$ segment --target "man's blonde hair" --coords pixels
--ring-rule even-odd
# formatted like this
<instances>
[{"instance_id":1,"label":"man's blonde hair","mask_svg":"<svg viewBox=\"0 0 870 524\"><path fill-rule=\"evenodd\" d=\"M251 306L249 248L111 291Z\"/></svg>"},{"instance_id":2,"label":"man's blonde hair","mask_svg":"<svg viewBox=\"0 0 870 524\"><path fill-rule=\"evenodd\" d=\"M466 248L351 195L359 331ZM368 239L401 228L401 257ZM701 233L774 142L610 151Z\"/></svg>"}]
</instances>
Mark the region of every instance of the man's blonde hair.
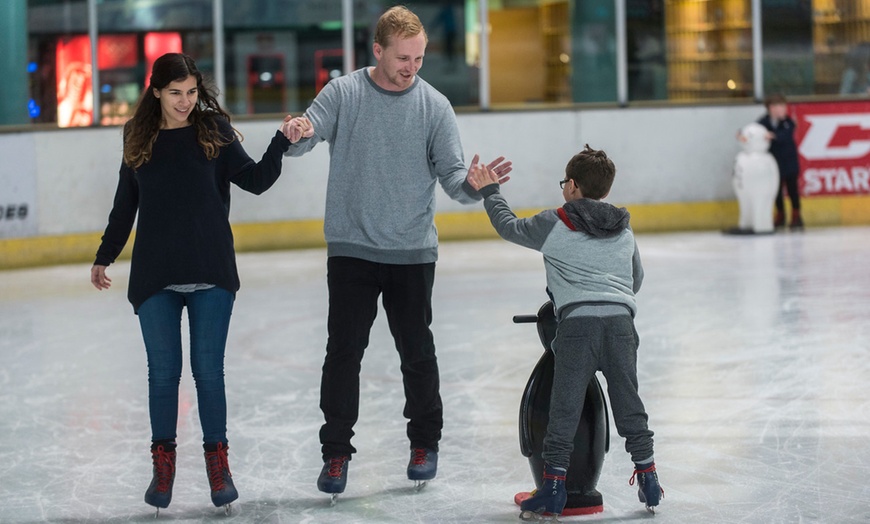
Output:
<instances>
[{"instance_id":1,"label":"man's blonde hair","mask_svg":"<svg viewBox=\"0 0 870 524\"><path fill-rule=\"evenodd\" d=\"M428 45L428 36L418 16L404 6L398 5L386 11L379 19L376 28L374 38L374 42L385 48L389 46L393 35L403 39L414 37L422 32Z\"/></svg>"}]
</instances>

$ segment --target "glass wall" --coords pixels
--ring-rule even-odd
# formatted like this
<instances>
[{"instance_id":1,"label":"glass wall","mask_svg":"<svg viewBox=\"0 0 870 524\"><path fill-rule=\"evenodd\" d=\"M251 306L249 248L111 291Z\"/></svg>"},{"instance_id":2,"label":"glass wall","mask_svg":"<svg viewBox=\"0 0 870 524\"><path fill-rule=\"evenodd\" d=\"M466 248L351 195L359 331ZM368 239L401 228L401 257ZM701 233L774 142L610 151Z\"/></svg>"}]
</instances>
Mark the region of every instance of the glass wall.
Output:
<instances>
[{"instance_id":1,"label":"glass wall","mask_svg":"<svg viewBox=\"0 0 870 524\"><path fill-rule=\"evenodd\" d=\"M625 104L661 101L700 103L727 100L749 102L761 91L806 97L868 96L870 85L870 0L486 0L487 28L480 34L481 0L431 0L407 3L421 18L431 37L421 75L457 106L478 106L484 99L488 109L556 104ZM69 126L123 123L147 82L146 74L155 58L166 51L182 51L193 56L202 70L219 81L225 107L235 115L272 114L302 111L327 81L351 68L375 64L371 51L373 28L379 15L395 2L370 0L10 0L27 8L27 31L19 36L27 52L27 68L10 81L28 93L27 110L31 122ZM0 12L0 29L21 26L10 14ZM0 108L0 124L16 123L7 110ZM352 28L345 33L343 20L352 11ZM481 61L480 48L489 48L488 61ZM753 17L753 4L759 4L761 16ZM479 86L487 86L487 97L480 97ZM760 28L760 46L752 36ZM95 49L91 47L91 35L97 35ZM625 38L617 38L622 23Z\"/></svg>"}]
</instances>

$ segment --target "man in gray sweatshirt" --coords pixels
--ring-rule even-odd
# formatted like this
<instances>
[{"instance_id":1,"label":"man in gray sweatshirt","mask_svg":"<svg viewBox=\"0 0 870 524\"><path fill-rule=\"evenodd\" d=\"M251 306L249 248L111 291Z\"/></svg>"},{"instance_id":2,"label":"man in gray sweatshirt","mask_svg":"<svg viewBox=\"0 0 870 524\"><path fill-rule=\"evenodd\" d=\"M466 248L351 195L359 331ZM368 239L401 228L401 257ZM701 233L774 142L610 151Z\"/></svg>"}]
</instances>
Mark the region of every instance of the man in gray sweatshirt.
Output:
<instances>
[{"instance_id":1,"label":"man in gray sweatshirt","mask_svg":"<svg viewBox=\"0 0 870 524\"><path fill-rule=\"evenodd\" d=\"M499 191L498 176L482 166L474 166L468 180L484 197L484 205L493 226L502 238L543 253L547 278L547 288L554 305L558 322L557 332L551 348L554 354L554 374L547 431L543 444L544 473L542 487L520 505L525 517L562 514L567 498L565 481L587 386L598 369L605 375L615 424L635 465L631 484L637 479L640 499L652 511L663 493L659 485L653 457L653 432L648 429L648 417L638 392L636 367L639 339L633 321L636 311L635 293L641 288L643 269L627 211L601 201L609 192L615 176L615 166L603 151L587 147L573 157L566 166L566 177L560 183L565 203L561 208L547 210L523 220L516 217Z\"/></svg>"},{"instance_id":2,"label":"man in gray sweatshirt","mask_svg":"<svg viewBox=\"0 0 870 524\"><path fill-rule=\"evenodd\" d=\"M320 490L334 495L345 490L348 461L356 450L350 443L358 416L360 364L376 314L380 294L400 359L406 400L404 410L411 453L406 475L419 484L436 477L438 445L443 424L438 369L433 338L429 328L432 318L431 300L438 243L434 220L436 183L452 198L466 204L481 200L466 180L470 170L465 165L455 115L449 101L418 75L428 38L418 17L400 5L384 13L378 21L372 48L377 64L333 80L322 89L304 115L284 122L285 135L301 139L284 154L299 157L324 140L329 143L330 161L324 230L327 245L329 305L327 350L322 372L321 405L325 420L320 432L324 465L317 483ZM512 167L500 157L487 166L505 182Z\"/></svg>"}]
</instances>

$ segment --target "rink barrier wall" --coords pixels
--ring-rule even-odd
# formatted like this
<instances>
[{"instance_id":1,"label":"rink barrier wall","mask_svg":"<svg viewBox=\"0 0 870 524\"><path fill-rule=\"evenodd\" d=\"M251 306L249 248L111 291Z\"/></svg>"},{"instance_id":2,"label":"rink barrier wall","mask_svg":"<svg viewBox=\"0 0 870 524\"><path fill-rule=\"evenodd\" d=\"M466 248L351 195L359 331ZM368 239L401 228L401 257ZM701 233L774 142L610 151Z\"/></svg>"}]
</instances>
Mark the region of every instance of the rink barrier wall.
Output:
<instances>
[{"instance_id":1,"label":"rink barrier wall","mask_svg":"<svg viewBox=\"0 0 870 524\"><path fill-rule=\"evenodd\" d=\"M738 210L736 201L627 205L633 229L638 233L725 229L736 225ZM0 239L0 270L61 264L93 262L102 233L87 233L27 238ZM253 223L233 224L236 251L241 252L313 248L324 248L322 220L299 220ZM849 197L817 197L802 200L804 218L809 227L870 225L870 197L853 196ZM485 212L479 211L438 213L435 220L441 242L498 238ZM118 259L128 259L132 250L133 236ZM516 212L519 217L531 216L542 209L527 209Z\"/></svg>"},{"instance_id":2,"label":"rink barrier wall","mask_svg":"<svg viewBox=\"0 0 870 524\"><path fill-rule=\"evenodd\" d=\"M727 105L713 106L546 109L457 113L467 163L477 153L484 163L504 154L515 168L502 192L513 207L526 213L560 204L559 180L563 179L566 162L586 144L605 150L617 165L617 177L607 201L631 210L633 227L639 232L724 229L736 225L738 213L731 177L735 156L740 150L735 131L764 113L763 105ZM121 157L121 127L54 129L39 127L29 130L0 131L0 158L16 160L0 163L0 201L6 220L0 221L0 268L9 268L92 261L112 205ZM330 149L324 143L302 157L285 159L283 175L265 195L255 196L233 188L231 216L238 251L315 247L323 245L322 232ZM496 237L479 205L467 206L451 200L437 188L436 219L442 241ZM803 199L805 220L811 226L870 224L870 202L866 196L814 197ZM259 158L281 121L271 116L236 118L232 122L245 138L243 145L253 158Z\"/></svg>"}]
</instances>

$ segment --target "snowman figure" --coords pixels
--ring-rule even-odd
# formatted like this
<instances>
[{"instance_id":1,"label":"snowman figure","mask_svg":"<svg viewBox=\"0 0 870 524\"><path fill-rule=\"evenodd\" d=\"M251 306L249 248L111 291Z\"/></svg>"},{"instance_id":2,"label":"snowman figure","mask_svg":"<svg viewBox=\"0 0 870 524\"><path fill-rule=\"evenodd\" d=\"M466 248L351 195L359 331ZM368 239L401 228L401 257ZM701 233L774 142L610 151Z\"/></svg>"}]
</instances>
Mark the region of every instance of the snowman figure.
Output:
<instances>
[{"instance_id":1,"label":"snowman figure","mask_svg":"<svg viewBox=\"0 0 870 524\"><path fill-rule=\"evenodd\" d=\"M769 152L770 139L768 130L760 124L752 123L743 127L737 136L744 150L736 155L732 181L739 205L739 220L738 227L728 232L740 234L751 234L772 233L774 228L772 211L777 193L780 189L779 171L775 158Z\"/></svg>"}]
</instances>

